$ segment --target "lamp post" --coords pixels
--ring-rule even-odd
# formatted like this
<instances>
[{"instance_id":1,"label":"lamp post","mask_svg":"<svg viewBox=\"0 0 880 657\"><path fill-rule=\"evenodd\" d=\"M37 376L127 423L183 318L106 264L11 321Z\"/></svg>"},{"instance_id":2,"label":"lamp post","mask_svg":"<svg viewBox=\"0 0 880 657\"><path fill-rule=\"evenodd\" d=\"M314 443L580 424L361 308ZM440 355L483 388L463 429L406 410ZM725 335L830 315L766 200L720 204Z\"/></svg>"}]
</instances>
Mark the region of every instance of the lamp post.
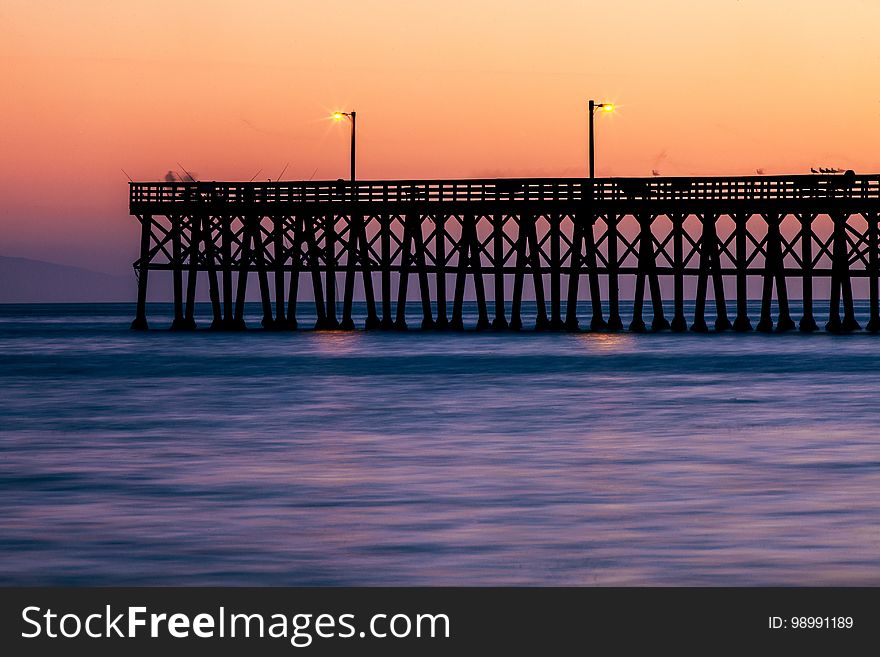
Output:
<instances>
[{"instance_id":1,"label":"lamp post","mask_svg":"<svg viewBox=\"0 0 880 657\"><path fill-rule=\"evenodd\" d=\"M356 169L355 165L356 159L356 111L346 112L337 111L332 114L332 118L336 121L340 121L347 117L351 122L351 134L350 157L350 180L353 184L356 179Z\"/></svg>"},{"instance_id":2,"label":"lamp post","mask_svg":"<svg viewBox=\"0 0 880 657\"><path fill-rule=\"evenodd\" d=\"M617 309L617 299L618 292L616 274L612 277L609 273L609 293L611 301L611 309L609 319L607 323L603 320L601 316L595 317L591 323L591 330L607 330L616 331L622 329L622 322ZM589 177L592 181L595 176L595 153L594 120L595 111L599 109L607 113L613 112L615 107L613 103L596 103L592 98L589 102L589 151L588 155L589 165ZM613 253L616 254L616 235L613 247ZM592 190L589 198L593 198ZM609 236L611 228L609 224Z\"/></svg>"},{"instance_id":3,"label":"lamp post","mask_svg":"<svg viewBox=\"0 0 880 657\"><path fill-rule=\"evenodd\" d=\"M615 107L613 103L597 103L593 100L589 100L589 176L591 179L595 177L595 168L594 159L595 155L594 136L594 115L597 108L607 113L613 112Z\"/></svg>"}]
</instances>

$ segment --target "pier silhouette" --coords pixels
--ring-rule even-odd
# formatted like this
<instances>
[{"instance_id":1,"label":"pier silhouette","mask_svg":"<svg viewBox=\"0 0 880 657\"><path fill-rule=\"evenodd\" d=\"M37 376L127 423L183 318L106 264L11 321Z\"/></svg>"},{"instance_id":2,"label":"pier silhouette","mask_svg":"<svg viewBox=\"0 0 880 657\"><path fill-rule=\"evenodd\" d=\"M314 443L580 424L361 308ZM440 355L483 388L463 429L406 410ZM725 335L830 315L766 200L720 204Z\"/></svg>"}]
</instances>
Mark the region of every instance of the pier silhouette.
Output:
<instances>
[{"instance_id":1,"label":"pier silhouette","mask_svg":"<svg viewBox=\"0 0 880 657\"><path fill-rule=\"evenodd\" d=\"M714 329L755 331L818 330L813 283L818 278L831 279L825 328L835 333L861 330L854 313L852 278L868 278L870 317L865 329L879 331L878 278L880 271L880 175L856 175L850 171L842 175L573 179L521 179L242 183L236 182L130 182L130 211L141 223L140 258L133 264L138 277L137 313L131 328L147 329L147 282L150 271L172 271L174 329L195 329L194 310L199 272L206 272L215 329L242 330L248 273L258 275L264 328L297 329L296 304L302 277L311 283L318 329L355 329L352 308L358 278L367 307L366 329L405 329L410 277L418 284L423 329L464 329L462 309L469 280L479 309L475 329L623 330L619 284L626 276L635 279L631 330L709 331L705 316L710 283L716 308ZM524 327L521 313L525 281L531 279L538 310L535 327ZM762 278L760 317L748 317L747 278ZM788 282L800 279L804 314L795 321L790 312ZM663 314L661 278L672 280L673 316ZM728 317L723 281L735 278L735 316ZM685 279L696 281L693 316L685 317ZM578 317L577 302L584 296L590 299L591 317ZM647 292L654 312L648 324L642 312ZM343 278L341 304L338 300L337 275ZM770 310L774 299L779 309L775 322ZM491 303L487 298L486 276L493 290Z\"/></svg>"}]
</instances>

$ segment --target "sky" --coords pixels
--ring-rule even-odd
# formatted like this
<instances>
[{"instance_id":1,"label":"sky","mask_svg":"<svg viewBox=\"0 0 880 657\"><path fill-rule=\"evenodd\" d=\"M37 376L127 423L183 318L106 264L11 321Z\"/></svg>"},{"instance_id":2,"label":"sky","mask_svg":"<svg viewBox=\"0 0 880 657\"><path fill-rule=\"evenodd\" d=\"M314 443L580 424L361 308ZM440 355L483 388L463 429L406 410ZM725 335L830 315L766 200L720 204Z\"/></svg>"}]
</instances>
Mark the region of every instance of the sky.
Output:
<instances>
[{"instance_id":1,"label":"sky","mask_svg":"<svg viewBox=\"0 0 880 657\"><path fill-rule=\"evenodd\" d=\"M348 175L348 126L327 119L333 110L358 111L358 179L586 175L587 99L616 102L617 112L597 117L597 176L720 175L807 173L812 165L851 168L861 173L880 172L880 2L873 0L661 0L430 1L396 0L312 2L291 0L151 2L2 0L0 16L0 255L27 257L127 275L136 256L138 224L127 212L127 173L137 180L155 180L182 166L204 180L276 179L288 162L284 179L336 179Z\"/></svg>"}]
</instances>

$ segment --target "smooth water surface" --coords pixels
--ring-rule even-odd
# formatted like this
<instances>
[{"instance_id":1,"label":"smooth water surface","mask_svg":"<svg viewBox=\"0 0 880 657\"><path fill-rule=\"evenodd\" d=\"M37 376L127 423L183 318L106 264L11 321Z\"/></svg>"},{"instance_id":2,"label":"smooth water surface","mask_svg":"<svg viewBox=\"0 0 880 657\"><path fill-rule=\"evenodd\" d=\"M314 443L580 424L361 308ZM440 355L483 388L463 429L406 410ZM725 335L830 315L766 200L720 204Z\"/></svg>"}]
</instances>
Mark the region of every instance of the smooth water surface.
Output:
<instances>
[{"instance_id":1,"label":"smooth water surface","mask_svg":"<svg viewBox=\"0 0 880 657\"><path fill-rule=\"evenodd\" d=\"M99 585L442 585L694 585L880 584L880 336L762 335L407 333L249 332L245 334L129 332L132 305L0 307L0 583ZM167 306L151 308L152 327L167 326Z\"/></svg>"}]
</instances>

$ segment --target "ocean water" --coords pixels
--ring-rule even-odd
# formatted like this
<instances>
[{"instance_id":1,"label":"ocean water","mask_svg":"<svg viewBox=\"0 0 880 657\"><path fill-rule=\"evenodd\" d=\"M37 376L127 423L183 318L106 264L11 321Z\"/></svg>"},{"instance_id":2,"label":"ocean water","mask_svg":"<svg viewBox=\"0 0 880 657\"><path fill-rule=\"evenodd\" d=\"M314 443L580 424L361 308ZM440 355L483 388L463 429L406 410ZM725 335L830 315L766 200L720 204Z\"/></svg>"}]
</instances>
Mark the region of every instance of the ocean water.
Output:
<instances>
[{"instance_id":1,"label":"ocean water","mask_svg":"<svg viewBox=\"0 0 880 657\"><path fill-rule=\"evenodd\" d=\"M133 305L0 305L0 584L28 585L880 585L880 336L692 334L386 333L273 332L213 333L130 332ZM156 304L149 311L153 328L168 327L170 308ZM259 306L249 306L250 325L258 326ZM198 307L202 326L209 308Z\"/></svg>"}]
</instances>

